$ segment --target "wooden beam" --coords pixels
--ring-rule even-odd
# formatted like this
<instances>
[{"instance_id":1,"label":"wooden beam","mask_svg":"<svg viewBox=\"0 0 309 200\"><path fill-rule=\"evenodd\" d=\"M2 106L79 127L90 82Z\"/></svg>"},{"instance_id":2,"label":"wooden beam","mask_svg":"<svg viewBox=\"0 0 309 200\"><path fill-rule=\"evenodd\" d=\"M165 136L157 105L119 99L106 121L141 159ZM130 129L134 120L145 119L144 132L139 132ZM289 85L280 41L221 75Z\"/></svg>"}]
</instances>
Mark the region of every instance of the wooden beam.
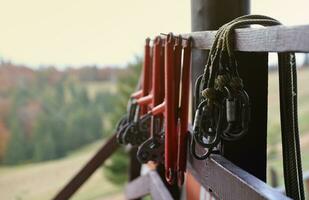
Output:
<instances>
[{"instance_id":1,"label":"wooden beam","mask_svg":"<svg viewBox=\"0 0 309 200\"><path fill-rule=\"evenodd\" d=\"M152 199L157 200L171 200L173 199L171 195L165 185L162 181L160 176L159 175L156 171L151 171L145 175L139 177L129 183L128 184L125 188L125 193L126 199L133 199L140 198L149 194L151 195Z\"/></svg>"},{"instance_id":2,"label":"wooden beam","mask_svg":"<svg viewBox=\"0 0 309 200\"><path fill-rule=\"evenodd\" d=\"M129 175L129 181L131 181L135 179L140 176L141 169L141 165L139 161L138 161L136 157L137 151L137 147L132 147L130 150L129 154L130 158ZM138 198L136 199L134 200L141 200Z\"/></svg>"},{"instance_id":3,"label":"wooden beam","mask_svg":"<svg viewBox=\"0 0 309 200\"><path fill-rule=\"evenodd\" d=\"M215 196L220 199L228 200L241 199L259 200L274 199L286 200L290 198L281 193L275 189L269 186L265 183L247 172L238 167L223 157L219 155L212 155L211 158L204 161L191 160L188 164L188 170L201 184L207 190Z\"/></svg>"},{"instance_id":4,"label":"wooden beam","mask_svg":"<svg viewBox=\"0 0 309 200\"><path fill-rule=\"evenodd\" d=\"M252 52L309 52L309 25L300 25L298 26L277 26L262 28L251 28L235 29L235 50L239 51ZM195 32L188 34L182 34L184 38L189 36L193 37L193 44L194 48L201 49L210 49L215 37L216 31L201 31L199 32Z\"/></svg>"},{"instance_id":5,"label":"wooden beam","mask_svg":"<svg viewBox=\"0 0 309 200\"><path fill-rule=\"evenodd\" d=\"M113 135L96 153L82 168L59 192L53 199L56 200L65 200L70 198L86 181L107 159L108 158L116 151L119 146L117 142L116 141L116 134L113 134Z\"/></svg>"},{"instance_id":6,"label":"wooden beam","mask_svg":"<svg viewBox=\"0 0 309 200\"><path fill-rule=\"evenodd\" d=\"M150 192L150 179L149 174L145 174L147 175L143 175L128 183L128 184L125 188L125 195L126 199L135 199L143 197L149 194Z\"/></svg>"}]
</instances>

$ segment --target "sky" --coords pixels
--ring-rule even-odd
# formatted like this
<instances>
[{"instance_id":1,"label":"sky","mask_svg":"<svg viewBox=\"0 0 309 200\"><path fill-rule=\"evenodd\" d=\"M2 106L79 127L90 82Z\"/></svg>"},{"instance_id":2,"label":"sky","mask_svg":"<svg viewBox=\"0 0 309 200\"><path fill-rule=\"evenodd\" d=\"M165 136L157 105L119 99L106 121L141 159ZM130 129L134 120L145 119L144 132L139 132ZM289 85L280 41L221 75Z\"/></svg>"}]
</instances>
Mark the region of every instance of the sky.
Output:
<instances>
[{"instance_id":1,"label":"sky","mask_svg":"<svg viewBox=\"0 0 309 200\"><path fill-rule=\"evenodd\" d=\"M134 60L136 55L142 55L144 41L146 37L152 37L161 33L185 33L190 32L190 0L157 0L153 1L147 0L26 0L0 0L0 58L19 64L25 64L35 68L44 65L53 65L61 68L70 67L78 67L84 65L96 65L100 66L123 65ZM251 13L269 15L278 19L287 25L306 24L309 20L309 0L251 0Z\"/></svg>"}]
</instances>

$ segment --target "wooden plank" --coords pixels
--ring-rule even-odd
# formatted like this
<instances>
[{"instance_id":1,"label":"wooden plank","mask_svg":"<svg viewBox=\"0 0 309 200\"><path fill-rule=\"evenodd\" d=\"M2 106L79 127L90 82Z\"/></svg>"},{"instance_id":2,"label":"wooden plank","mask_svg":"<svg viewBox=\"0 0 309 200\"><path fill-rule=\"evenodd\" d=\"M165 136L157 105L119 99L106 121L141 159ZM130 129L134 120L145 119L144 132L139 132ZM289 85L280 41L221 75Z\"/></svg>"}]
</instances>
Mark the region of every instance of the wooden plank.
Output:
<instances>
[{"instance_id":1,"label":"wooden plank","mask_svg":"<svg viewBox=\"0 0 309 200\"><path fill-rule=\"evenodd\" d=\"M250 28L236 29L235 32L235 50L239 51L252 52L309 52L309 25L299 25L297 26L277 26L262 28ZM193 37L193 46L198 49L210 49L215 37L216 31L202 31L198 32L194 32L189 34L182 34L184 38L189 36Z\"/></svg>"},{"instance_id":2,"label":"wooden plank","mask_svg":"<svg viewBox=\"0 0 309 200\"><path fill-rule=\"evenodd\" d=\"M138 161L136 157L137 151L137 147L132 147L130 150L129 154L130 158L129 175L129 181L131 181L135 179L140 176L141 169L141 165L139 161ZM138 197L137 199L133 199L136 200L140 200Z\"/></svg>"},{"instance_id":3,"label":"wooden plank","mask_svg":"<svg viewBox=\"0 0 309 200\"><path fill-rule=\"evenodd\" d=\"M219 155L212 155L210 160L209 158L205 161L199 161L194 159L188 162L188 170L201 184L204 187L215 196L220 199L229 200L240 199L263 200L270 199L274 200L278 199L282 200L291 199L286 196L282 194L275 189L269 186L262 181L243 170L232 163L223 157Z\"/></svg>"},{"instance_id":4,"label":"wooden plank","mask_svg":"<svg viewBox=\"0 0 309 200\"><path fill-rule=\"evenodd\" d=\"M126 199L136 199L147 195L150 193L151 181L148 173L145 175L141 176L130 182L129 182L125 188L125 195Z\"/></svg>"},{"instance_id":5,"label":"wooden plank","mask_svg":"<svg viewBox=\"0 0 309 200\"><path fill-rule=\"evenodd\" d=\"M151 195L152 199L157 200L171 200L173 199L171 195L165 185L162 181L161 178L156 171L151 171L145 175L139 177L129 183L128 184L125 188L125 193L126 199L133 199L140 198L149 194Z\"/></svg>"},{"instance_id":6,"label":"wooden plank","mask_svg":"<svg viewBox=\"0 0 309 200\"><path fill-rule=\"evenodd\" d=\"M65 200L70 198L86 181L112 154L116 151L119 146L116 140L116 134L113 134L113 135L96 153L82 168L61 190L53 199L56 200Z\"/></svg>"},{"instance_id":7,"label":"wooden plank","mask_svg":"<svg viewBox=\"0 0 309 200\"><path fill-rule=\"evenodd\" d=\"M131 181L135 179L139 176L140 176L141 166L140 162L138 161L136 157L137 151L137 147L132 147L130 150L130 158L129 175L129 181Z\"/></svg>"},{"instance_id":8,"label":"wooden plank","mask_svg":"<svg viewBox=\"0 0 309 200\"><path fill-rule=\"evenodd\" d=\"M153 171L149 173L149 174L151 181L151 185L150 192L152 199L157 200L170 200L174 199L171 195L170 193L163 182L161 178L158 174L157 172Z\"/></svg>"}]
</instances>

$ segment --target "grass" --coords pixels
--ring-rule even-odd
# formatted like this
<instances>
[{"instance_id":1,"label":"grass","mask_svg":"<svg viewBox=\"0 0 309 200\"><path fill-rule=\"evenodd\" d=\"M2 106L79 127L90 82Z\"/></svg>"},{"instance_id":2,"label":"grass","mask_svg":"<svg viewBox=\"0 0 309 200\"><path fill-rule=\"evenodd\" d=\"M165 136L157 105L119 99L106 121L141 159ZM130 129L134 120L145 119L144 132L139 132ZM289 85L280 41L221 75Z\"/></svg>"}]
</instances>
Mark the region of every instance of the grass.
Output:
<instances>
[{"instance_id":1,"label":"grass","mask_svg":"<svg viewBox=\"0 0 309 200\"><path fill-rule=\"evenodd\" d=\"M0 167L0 195L1 199L11 200L34 200L51 199L70 179L90 158L103 142L104 141L99 141L82 149L62 159L47 162L9 167ZM79 191L73 196L73 200L107 199L123 199L123 198L120 192L123 188L112 184L104 177L102 169L98 169L93 175Z\"/></svg>"}]
</instances>

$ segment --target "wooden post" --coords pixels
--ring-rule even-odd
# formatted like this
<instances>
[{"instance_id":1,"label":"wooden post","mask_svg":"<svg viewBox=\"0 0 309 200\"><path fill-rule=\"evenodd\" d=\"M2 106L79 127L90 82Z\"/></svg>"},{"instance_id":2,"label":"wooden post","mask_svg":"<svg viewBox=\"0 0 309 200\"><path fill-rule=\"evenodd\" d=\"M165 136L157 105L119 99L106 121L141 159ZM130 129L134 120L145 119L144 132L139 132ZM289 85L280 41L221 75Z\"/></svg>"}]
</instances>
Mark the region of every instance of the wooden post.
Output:
<instances>
[{"instance_id":1,"label":"wooden post","mask_svg":"<svg viewBox=\"0 0 309 200\"><path fill-rule=\"evenodd\" d=\"M239 52L236 54L239 65L239 72L244 81L246 91L247 91L250 96L251 104L251 113L252 115L248 135L236 142L225 142L222 144L223 150L223 156L230 160L235 164L264 181L266 181L266 164L267 120L267 100L268 72L267 61L268 63L267 53L249 53ZM250 0L238 0L234 1L224 0L191 0L191 14L192 32L196 31L215 30L224 24L239 16L249 14ZM196 78L203 72L207 59L207 52L200 50L193 50L192 61L192 83L193 88Z\"/></svg>"},{"instance_id":2,"label":"wooden post","mask_svg":"<svg viewBox=\"0 0 309 200\"><path fill-rule=\"evenodd\" d=\"M132 147L132 149L130 151L130 158L129 175L129 181L131 181L138 177L139 175L140 177L141 165L139 161L138 161L136 157L137 149L136 147Z\"/></svg>"},{"instance_id":3,"label":"wooden post","mask_svg":"<svg viewBox=\"0 0 309 200\"><path fill-rule=\"evenodd\" d=\"M141 165L137 159L136 157L137 149L136 147L132 147L132 149L130 149L130 156L129 175L128 179L129 177L129 182L133 181L135 179L140 176L141 169ZM134 200L139 200L140 198L136 199Z\"/></svg>"}]
</instances>

